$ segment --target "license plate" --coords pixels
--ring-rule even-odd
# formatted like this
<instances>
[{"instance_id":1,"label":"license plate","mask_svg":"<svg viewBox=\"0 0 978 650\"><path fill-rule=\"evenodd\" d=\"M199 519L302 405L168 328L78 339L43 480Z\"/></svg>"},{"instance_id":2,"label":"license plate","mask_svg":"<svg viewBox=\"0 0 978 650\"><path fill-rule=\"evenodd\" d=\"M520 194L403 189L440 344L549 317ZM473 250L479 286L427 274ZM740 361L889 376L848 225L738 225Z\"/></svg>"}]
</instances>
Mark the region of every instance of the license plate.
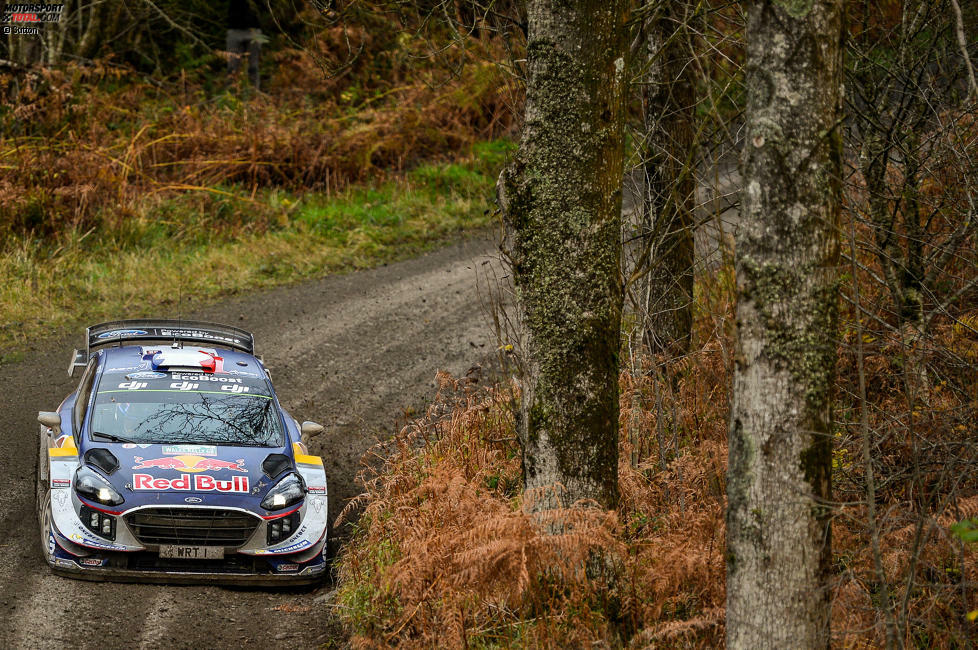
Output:
<instances>
[{"instance_id":1,"label":"license plate","mask_svg":"<svg viewBox=\"0 0 978 650\"><path fill-rule=\"evenodd\" d=\"M164 558L189 559L224 559L224 547L200 546L162 545L159 550L159 557Z\"/></svg>"}]
</instances>

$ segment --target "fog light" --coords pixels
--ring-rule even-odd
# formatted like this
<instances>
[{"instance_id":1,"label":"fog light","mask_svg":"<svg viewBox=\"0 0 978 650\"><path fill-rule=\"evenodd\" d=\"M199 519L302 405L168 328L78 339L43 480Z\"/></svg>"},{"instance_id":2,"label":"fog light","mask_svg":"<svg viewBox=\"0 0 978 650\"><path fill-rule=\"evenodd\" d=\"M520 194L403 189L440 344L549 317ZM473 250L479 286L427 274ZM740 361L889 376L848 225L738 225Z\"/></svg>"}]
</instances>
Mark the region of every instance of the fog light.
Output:
<instances>
[{"instance_id":1,"label":"fog light","mask_svg":"<svg viewBox=\"0 0 978 650\"><path fill-rule=\"evenodd\" d=\"M267 543L270 545L283 541L291 537L297 526L300 516L298 511L268 522L267 527Z\"/></svg>"},{"instance_id":2,"label":"fog light","mask_svg":"<svg viewBox=\"0 0 978 650\"><path fill-rule=\"evenodd\" d=\"M97 511L82 504L79 516L81 521L88 530L101 537L110 540L115 540L115 517L108 514Z\"/></svg>"}]
</instances>

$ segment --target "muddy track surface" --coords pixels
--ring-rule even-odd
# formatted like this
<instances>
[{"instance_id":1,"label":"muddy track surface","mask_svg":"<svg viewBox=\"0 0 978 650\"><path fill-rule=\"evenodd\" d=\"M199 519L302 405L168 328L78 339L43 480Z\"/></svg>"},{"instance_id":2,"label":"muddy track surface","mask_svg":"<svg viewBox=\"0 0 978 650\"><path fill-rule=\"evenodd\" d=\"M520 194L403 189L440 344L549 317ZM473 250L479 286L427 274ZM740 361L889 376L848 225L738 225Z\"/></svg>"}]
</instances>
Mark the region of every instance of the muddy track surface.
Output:
<instances>
[{"instance_id":1,"label":"muddy track surface","mask_svg":"<svg viewBox=\"0 0 978 650\"><path fill-rule=\"evenodd\" d=\"M329 508L332 517L358 492L354 480L363 453L380 437L388 437L408 408L417 408L434 394L434 375L441 368L460 375L486 355L492 344L475 278L497 246L486 233L420 257L375 269L228 300L191 314L160 313L161 317L184 317L231 323L253 331L284 406L299 420L310 419L326 425L326 431L309 441L312 452L323 456L329 479ZM78 382L65 374L71 349L82 344L82 332L68 340L36 342L23 361L0 368L0 648L237 648L283 645L302 648L334 645L339 635L330 583L292 591L192 586L170 586L87 582L52 576L41 558L33 506L35 456L38 431L37 410L53 410Z\"/></svg>"}]
</instances>

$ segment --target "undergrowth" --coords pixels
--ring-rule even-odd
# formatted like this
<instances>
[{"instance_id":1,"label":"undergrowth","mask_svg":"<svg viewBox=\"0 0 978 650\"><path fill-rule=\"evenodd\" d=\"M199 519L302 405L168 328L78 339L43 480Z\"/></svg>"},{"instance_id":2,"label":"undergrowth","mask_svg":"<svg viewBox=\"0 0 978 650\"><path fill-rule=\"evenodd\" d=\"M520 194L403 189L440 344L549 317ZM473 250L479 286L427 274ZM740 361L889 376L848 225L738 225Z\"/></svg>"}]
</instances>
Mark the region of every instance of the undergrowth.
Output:
<instances>
[{"instance_id":1,"label":"undergrowth","mask_svg":"<svg viewBox=\"0 0 978 650\"><path fill-rule=\"evenodd\" d=\"M507 77L496 64L498 43L475 39L454 45L439 57L431 56L429 43L377 9L363 10L355 22L341 27L324 27L305 38L305 46L284 47L266 54L274 62L262 94L224 79L222 67L190 69L168 79L151 78L107 60L30 68L0 75L0 236L31 234L42 238L72 229L98 232L136 213L147 199L234 184L249 193L268 187L337 193L352 183L375 182L426 161L453 159L477 142L498 137L510 128L512 94ZM345 51L358 53L351 61L338 55Z\"/></svg>"},{"instance_id":2,"label":"undergrowth","mask_svg":"<svg viewBox=\"0 0 978 650\"><path fill-rule=\"evenodd\" d=\"M633 418L632 404L655 404L657 385L648 374L622 375L621 506L614 512L571 508L554 514L568 523L562 535L546 535L522 509L520 454L514 431L513 406L519 395L515 385L489 389L439 374L440 394L426 416L400 431L384 468L364 478L363 512L340 558L339 614L351 632L354 647L588 647L593 644L715 647L723 638L725 418L726 342L721 330L683 364L676 399L683 405L676 430L657 441L653 411L640 405ZM645 434L637 449L627 426L639 426ZM590 571L597 556L603 569Z\"/></svg>"},{"instance_id":3,"label":"undergrowth","mask_svg":"<svg viewBox=\"0 0 978 650\"><path fill-rule=\"evenodd\" d=\"M363 474L362 514L340 556L338 610L355 647L544 647L721 648L725 629L725 526L727 446L726 424L733 353L733 272L725 267L698 281L693 353L665 368L654 359L640 358L620 377L620 505L613 511L570 509L555 514L569 522L563 535L547 535L522 508L520 456L512 417L520 394L515 384L488 388L439 374L440 394L425 416L403 429L384 451L386 465ZM883 647L885 610L881 579L889 583L890 608L901 616L902 647L969 648L978 632L978 481L974 474L975 354L978 336L971 327L942 325L925 353L934 382L925 401L908 401L898 380L907 351L867 335L866 372L879 513L875 528L867 518L859 425L854 313L847 309L839 358L833 479L836 505L833 523L833 646L850 648ZM883 578L874 567L871 538L874 527L879 533ZM874 293L863 286L863 299L869 302ZM974 305L961 306L973 316Z\"/></svg>"}]
</instances>

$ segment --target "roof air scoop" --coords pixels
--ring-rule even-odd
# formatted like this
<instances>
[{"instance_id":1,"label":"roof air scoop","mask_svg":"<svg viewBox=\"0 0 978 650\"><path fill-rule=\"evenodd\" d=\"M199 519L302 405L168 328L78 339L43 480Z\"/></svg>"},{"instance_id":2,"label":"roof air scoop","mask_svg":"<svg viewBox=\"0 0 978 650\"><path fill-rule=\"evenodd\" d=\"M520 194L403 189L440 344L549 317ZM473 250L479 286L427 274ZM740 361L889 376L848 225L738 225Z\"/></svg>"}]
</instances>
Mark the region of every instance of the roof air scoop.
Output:
<instances>
[{"instance_id":1,"label":"roof air scoop","mask_svg":"<svg viewBox=\"0 0 978 650\"><path fill-rule=\"evenodd\" d=\"M202 372L215 372L215 356L197 349L171 348L160 351L153 355L152 364L155 369L178 370L184 370Z\"/></svg>"}]
</instances>

